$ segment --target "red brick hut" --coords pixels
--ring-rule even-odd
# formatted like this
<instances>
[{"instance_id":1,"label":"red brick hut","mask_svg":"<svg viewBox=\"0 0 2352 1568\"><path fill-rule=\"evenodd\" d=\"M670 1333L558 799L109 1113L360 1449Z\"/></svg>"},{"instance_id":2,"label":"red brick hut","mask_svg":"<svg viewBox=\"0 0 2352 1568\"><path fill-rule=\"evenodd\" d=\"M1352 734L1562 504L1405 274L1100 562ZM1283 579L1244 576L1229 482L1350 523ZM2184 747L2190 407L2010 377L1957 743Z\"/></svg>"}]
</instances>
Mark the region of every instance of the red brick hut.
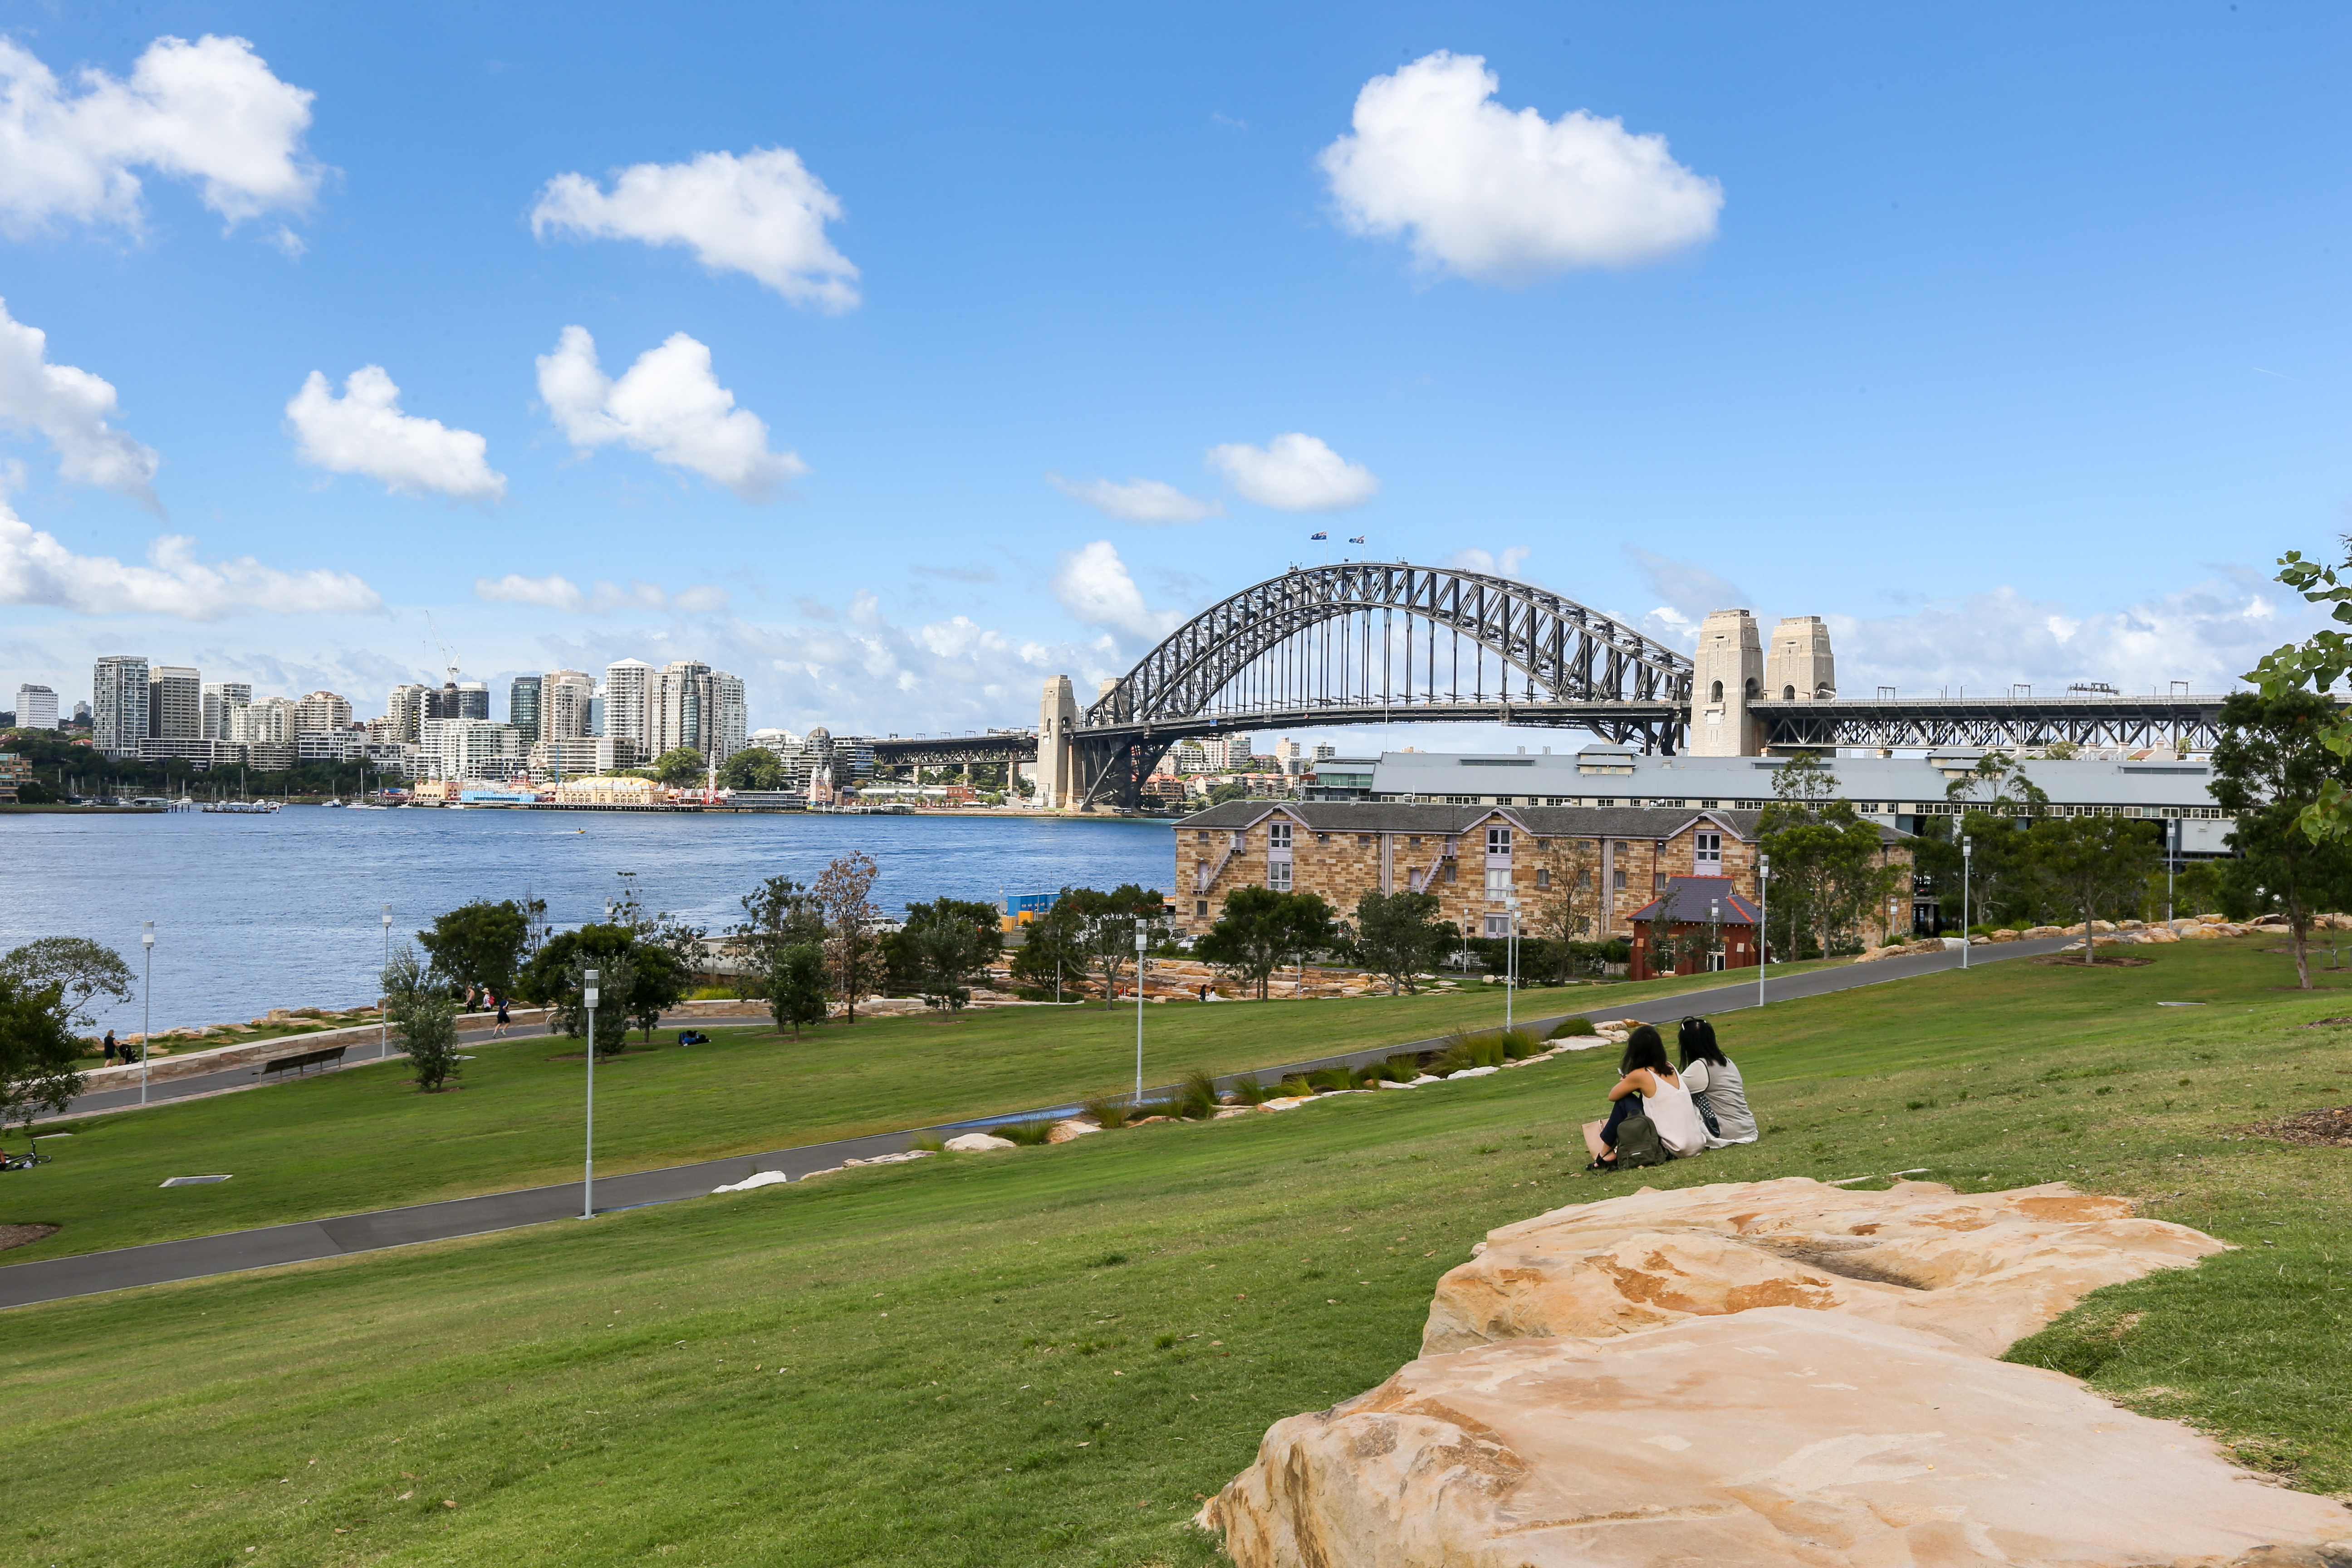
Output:
<instances>
[{"instance_id":1,"label":"red brick hut","mask_svg":"<svg viewBox=\"0 0 2352 1568\"><path fill-rule=\"evenodd\" d=\"M1670 877L1658 897L1633 913L1630 978L1638 981L1664 975L1755 966L1759 960L1757 935L1760 915L1756 905L1737 890L1729 877ZM1661 945L1672 945L1671 963L1657 962Z\"/></svg>"}]
</instances>

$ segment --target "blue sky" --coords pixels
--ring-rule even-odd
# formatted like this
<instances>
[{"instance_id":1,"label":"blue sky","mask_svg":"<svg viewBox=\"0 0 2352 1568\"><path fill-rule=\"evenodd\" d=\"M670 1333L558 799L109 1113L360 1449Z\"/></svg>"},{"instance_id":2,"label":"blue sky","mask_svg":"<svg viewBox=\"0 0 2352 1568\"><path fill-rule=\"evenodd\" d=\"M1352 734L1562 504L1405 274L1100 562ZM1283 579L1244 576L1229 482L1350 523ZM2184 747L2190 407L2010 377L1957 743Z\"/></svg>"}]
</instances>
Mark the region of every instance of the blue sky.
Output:
<instances>
[{"instance_id":1,"label":"blue sky","mask_svg":"<svg viewBox=\"0 0 2352 1568\"><path fill-rule=\"evenodd\" d=\"M1171 623L1349 534L1373 557L1494 563L1673 639L1717 605L1832 617L1845 690L2093 679L2219 687L2309 619L2266 582L2281 550L2329 551L2347 521L2346 187L2345 12L2223 3L2134 7L776 7L0 6L11 89L0 139L0 441L13 519L0 522L0 690L29 679L85 697L93 655L131 651L293 695L326 684L378 713L388 684L433 671L427 610L469 676L696 656L745 676L754 723L898 732L1030 721L1045 678L1118 673ZM365 366L396 386L401 425L341 400Z\"/></svg>"}]
</instances>

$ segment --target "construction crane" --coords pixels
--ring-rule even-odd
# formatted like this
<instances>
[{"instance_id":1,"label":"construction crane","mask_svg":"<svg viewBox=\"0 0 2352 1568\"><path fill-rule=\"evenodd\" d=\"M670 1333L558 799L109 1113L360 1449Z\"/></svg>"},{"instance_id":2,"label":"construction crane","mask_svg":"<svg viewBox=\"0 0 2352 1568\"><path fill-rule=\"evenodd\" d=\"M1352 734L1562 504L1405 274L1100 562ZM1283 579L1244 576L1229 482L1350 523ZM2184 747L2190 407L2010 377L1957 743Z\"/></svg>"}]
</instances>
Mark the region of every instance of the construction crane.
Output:
<instances>
[{"instance_id":1,"label":"construction crane","mask_svg":"<svg viewBox=\"0 0 2352 1568\"><path fill-rule=\"evenodd\" d=\"M437 630L428 609L427 613L428 627L432 634L432 639L441 657L446 673L446 683L453 686L459 668L454 657L438 637Z\"/></svg>"}]
</instances>

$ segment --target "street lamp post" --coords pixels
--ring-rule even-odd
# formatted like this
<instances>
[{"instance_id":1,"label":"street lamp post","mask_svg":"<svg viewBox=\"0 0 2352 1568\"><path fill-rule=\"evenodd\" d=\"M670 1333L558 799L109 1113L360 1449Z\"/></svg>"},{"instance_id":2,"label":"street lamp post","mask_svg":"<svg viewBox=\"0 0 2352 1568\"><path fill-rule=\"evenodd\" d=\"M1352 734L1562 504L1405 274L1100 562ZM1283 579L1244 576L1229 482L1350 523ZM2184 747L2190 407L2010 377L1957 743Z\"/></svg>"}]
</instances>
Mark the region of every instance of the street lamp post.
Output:
<instances>
[{"instance_id":1,"label":"street lamp post","mask_svg":"<svg viewBox=\"0 0 2352 1568\"><path fill-rule=\"evenodd\" d=\"M2174 898L2176 874L2180 855L2181 818L2175 817L2166 825L2169 840L2167 857L2168 884L2167 905L2167 923L2168 928L2176 916Z\"/></svg>"},{"instance_id":2,"label":"street lamp post","mask_svg":"<svg viewBox=\"0 0 2352 1568\"><path fill-rule=\"evenodd\" d=\"M383 973L389 973L389 935L393 921L391 903L387 902L383 905L381 919L383 953ZM388 995L380 992L380 1057L388 1059ZM380 973L380 988L384 982Z\"/></svg>"},{"instance_id":3,"label":"street lamp post","mask_svg":"<svg viewBox=\"0 0 2352 1568\"><path fill-rule=\"evenodd\" d=\"M1136 928L1135 940L1137 973L1136 980L1136 1067L1134 1103L1140 1106L1142 1094L1144 1029L1144 969L1149 937L1146 929L1139 921Z\"/></svg>"},{"instance_id":4,"label":"street lamp post","mask_svg":"<svg viewBox=\"0 0 2352 1568\"><path fill-rule=\"evenodd\" d=\"M1969 902L1972 865L1972 838L1965 834L1960 837L1963 855L1963 970L1969 968L1972 953L1972 925Z\"/></svg>"},{"instance_id":5,"label":"street lamp post","mask_svg":"<svg viewBox=\"0 0 2352 1568\"><path fill-rule=\"evenodd\" d=\"M1759 855L1758 878L1759 897L1757 938L1759 959L1759 982L1758 1006L1764 1006L1766 1000L1765 980L1769 958L1769 945L1766 935L1769 925L1769 855Z\"/></svg>"},{"instance_id":6,"label":"street lamp post","mask_svg":"<svg viewBox=\"0 0 2352 1568\"><path fill-rule=\"evenodd\" d=\"M1507 1009L1506 1026L1507 1032L1514 1026L1518 950L1517 913L1520 900L1514 895L1504 899L1507 913Z\"/></svg>"},{"instance_id":7,"label":"street lamp post","mask_svg":"<svg viewBox=\"0 0 2352 1568\"><path fill-rule=\"evenodd\" d=\"M1716 967L1715 959L1721 955L1720 911L1720 898L1711 898L1709 908L1708 963L1710 970Z\"/></svg>"},{"instance_id":8,"label":"street lamp post","mask_svg":"<svg viewBox=\"0 0 2352 1568\"><path fill-rule=\"evenodd\" d=\"M152 1039L152 961L154 943L154 921L143 921L142 942L143 951L144 978L142 985L142 1026L141 1046L142 1078L141 1082L141 1104L148 1103L149 1065Z\"/></svg>"},{"instance_id":9,"label":"street lamp post","mask_svg":"<svg viewBox=\"0 0 2352 1568\"><path fill-rule=\"evenodd\" d=\"M585 1159L583 1168L583 1219L593 1218L593 1068L596 1053L594 1018L598 999L599 970L591 967L584 972L583 1000L587 1022L586 1134Z\"/></svg>"}]
</instances>

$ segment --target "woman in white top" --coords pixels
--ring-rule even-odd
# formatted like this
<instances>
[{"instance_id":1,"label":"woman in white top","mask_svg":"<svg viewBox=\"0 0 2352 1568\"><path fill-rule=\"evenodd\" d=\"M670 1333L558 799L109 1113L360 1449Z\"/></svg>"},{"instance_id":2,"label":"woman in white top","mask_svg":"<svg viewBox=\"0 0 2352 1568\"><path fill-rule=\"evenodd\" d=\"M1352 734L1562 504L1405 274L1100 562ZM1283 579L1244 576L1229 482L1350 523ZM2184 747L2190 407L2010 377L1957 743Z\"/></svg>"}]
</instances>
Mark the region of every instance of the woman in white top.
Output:
<instances>
[{"instance_id":1,"label":"woman in white top","mask_svg":"<svg viewBox=\"0 0 2352 1568\"><path fill-rule=\"evenodd\" d=\"M1670 1155L1687 1156L1702 1152L1706 1146L1706 1132L1688 1089L1669 1061L1662 1038L1654 1028L1644 1024L1632 1032L1621 1060L1621 1081L1608 1092L1613 1109L1607 1121L1587 1123L1582 1131L1595 1167L1606 1169L1614 1165L1617 1128L1630 1115L1647 1115Z\"/></svg>"},{"instance_id":2,"label":"woman in white top","mask_svg":"<svg viewBox=\"0 0 2352 1568\"><path fill-rule=\"evenodd\" d=\"M1695 1017L1684 1020L1679 1036L1680 1075L1710 1125L1709 1148L1757 1142L1759 1132L1746 1098L1740 1071L1722 1052L1710 1022Z\"/></svg>"}]
</instances>

